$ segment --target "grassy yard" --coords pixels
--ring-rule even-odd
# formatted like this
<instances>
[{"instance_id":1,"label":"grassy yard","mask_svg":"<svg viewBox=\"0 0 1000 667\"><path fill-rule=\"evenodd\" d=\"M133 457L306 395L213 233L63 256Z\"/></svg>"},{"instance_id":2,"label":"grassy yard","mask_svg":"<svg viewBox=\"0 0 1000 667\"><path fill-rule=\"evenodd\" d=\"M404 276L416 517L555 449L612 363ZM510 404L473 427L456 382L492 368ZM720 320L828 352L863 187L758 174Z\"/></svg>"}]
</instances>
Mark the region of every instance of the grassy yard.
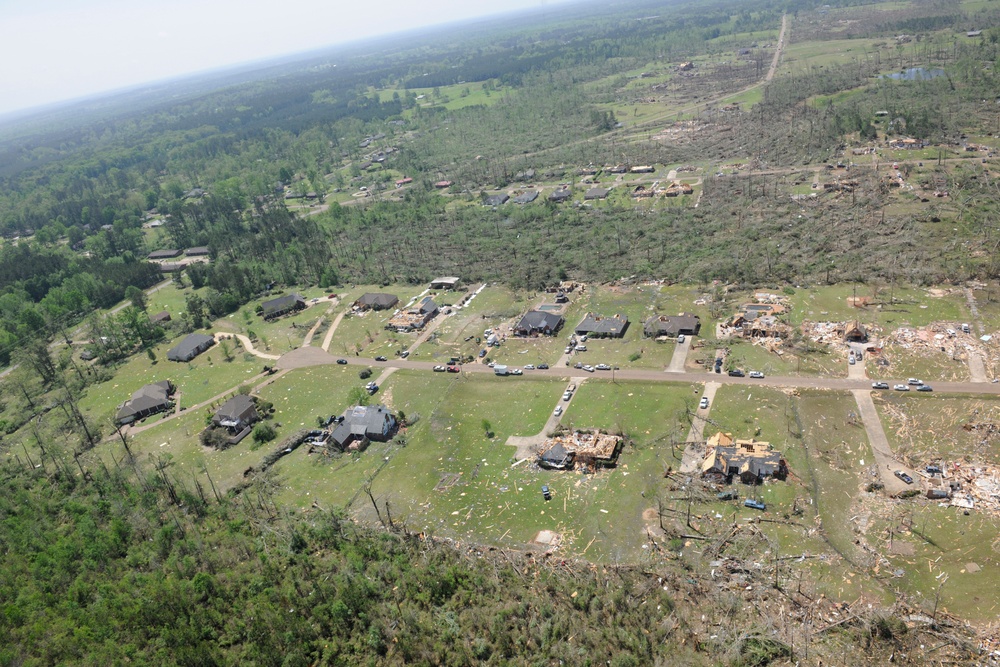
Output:
<instances>
[{"instance_id":1,"label":"grassy yard","mask_svg":"<svg viewBox=\"0 0 1000 667\"><path fill-rule=\"evenodd\" d=\"M937 349L920 350L908 349L897 343L891 343L884 346L880 356L869 355L865 362L868 375L873 379L896 380L903 381L907 378L914 377L921 379L931 385L935 381L968 381L970 377L968 363L963 360L952 360L948 354Z\"/></svg>"}]
</instances>

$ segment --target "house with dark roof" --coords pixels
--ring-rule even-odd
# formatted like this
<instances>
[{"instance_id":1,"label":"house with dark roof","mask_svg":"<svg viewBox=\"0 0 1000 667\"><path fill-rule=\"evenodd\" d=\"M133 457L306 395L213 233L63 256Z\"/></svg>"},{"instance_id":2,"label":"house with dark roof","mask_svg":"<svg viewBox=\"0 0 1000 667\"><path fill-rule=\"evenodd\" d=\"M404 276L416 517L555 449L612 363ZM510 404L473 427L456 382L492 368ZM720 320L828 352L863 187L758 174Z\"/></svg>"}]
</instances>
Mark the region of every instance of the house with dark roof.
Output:
<instances>
[{"instance_id":1,"label":"house with dark roof","mask_svg":"<svg viewBox=\"0 0 1000 667\"><path fill-rule=\"evenodd\" d=\"M526 313L517 324L514 328L514 336L529 337L541 335L553 335L560 329L564 322L564 318L559 314L535 310Z\"/></svg>"},{"instance_id":2,"label":"house with dark roof","mask_svg":"<svg viewBox=\"0 0 1000 667\"><path fill-rule=\"evenodd\" d=\"M605 338L619 338L623 337L629 325L628 315L618 314L608 317L592 313L588 313L574 330L577 335L586 335L590 337Z\"/></svg>"},{"instance_id":3,"label":"house with dark roof","mask_svg":"<svg viewBox=\"0 0 1000 667\"><path fill-rule=\"evenodd\" d=\"M397 422L395 418L384 405L377 405L349 407L338 419L339 424L332 432L330 439L338 449L349 451L359 451L365 449L369 441L386 441L390 439L396 430Z\"/></svg>"},{"instance_id":4,"label":"house with dark roof","mask_svg":"<svg viewBox=\"0 0 1000 667\"><path fill-rule=\"evenodd\" d=\"M414 331L422 328L439 312L439 308L432 298L427 296L414 306L404 311L396 313L388 322L384 328L402 333Z\"/></svg>"},{"instance_id":5,"label":"house with dark roof","mask_svg":"<svg viewBox=\"0 0 1000 667\"><path fill-rule=\"evenodd\" d=\"M182 253L182 251L178 249L166 249L150 252L147 258L154 261L179 257Z\"/></svg>"},{"instance_id":6,"label":"house with dark roof","mask_svg":"<svg viewBox=\"0 0 1000 667\"><path fill-rule=\"evenodd\" d=\"M566 188L553 191L548 197L549 200L557 203L565 201L572 197L572 191Z\"/></svg>"},{"instance_id":7,"label":"house with dark roof","mask_svg":"<svg viewBox=\"0 0 1000 667\"><path fill-rule=\"evenodd\" d=\"M167 352L167 359L172 361L187 362L191 360L214 345L215 341L214 337L205 334L193 333L187 336L177 345Z\"/></svg>"},{"instance_id":8,"label":"house with dark roof","mask_svg":"<svg viewBox=\"0 0 1000 667\"><path fill-rule=\"evenodd\" d=\"M530 203L536 200L538 196L538 192L535 190L527 190L513 198L513 202L516 204L525 204Z\"/></svg>"},{"instance_id":9,"label":"house with dark roof","mask_svg":"<svg viewBox=\"0 0 1000 667\"><path fill-rule=\"evenodd\" d=\"M678 316L653 316L647 319L644 324L644 335L652 338L667 337L675 337L679 335L697 335L700 330L700 319L697 315L687 314L682 314Z\"/></svg>"},{"instance_id":10,"label":"house with dark roof","mask_svg":"<svg viewBox=\"0 0 1000 667\"><path fill-rule=\"evenodd\" d=\"M155 314L150 317L150 321L155 324L171 321L171 316L169 312L164 310Z\"/></svg>"},{"instance_id":11,"label":"house with dark roof","mask_svg":"<svg viewBox=\"0 0 1000 667\"><path fill-rule=\"evenodd\" d=\"M561 442L557 442L541 453L538 458L538 465L543 468L560 470L572 468L575 456L575 452L570 451L565 448Z\"/></svg>"},{"instance_id":12,"label":"house with dark roof","mask_svg":"<svg viewBox=\"0 0 1000 667\"><path fill-rule=\"evenodd\" d=\"M146 385L133 393L130 399L119 406L115 417L117 424L128 424L154 414L168 410L173 407L173 403L170 399L174 392L174 387L168 379L160 382Z\"/></svg>"},{"instance_id":13,"label":"house with dark roof","mask_svg":"<svg viewBox=\"0 0 1000 667\"><path fill-rule=\"evenodd\" d=\"M385 293L366 293L354 302L353 306L359 310L381 310L391 308L397 304L399 300L396 295Z\"/></svg>"},{"instance_id":14,"label":"house with dark roof","mask_svg":"<svg viewBox=\"0 0 1000 667\"><path fill-rule=\"evenodd\" d=\"M186 265L183 263L173 263L163 262L159 264L159 269L161 273L172 273L181 271L185 269Z\"/></svg>"},{"instance_id":15,"label":"house with dark roof","mask_svg":"<svg viewBox=\"0 0 1000 667\"><path fill-rule=\"evenodd\" d=\"M260 314L266 320L272 319L288 313L297 311L306 308L306 303L305 298L297 294L293 293L262 302L260 308Z\"/></svg>"},{"instance_id":16,"label":"house with dark roof","mask_svg":"<svg viewBox=\"0 0 1000 667\"><path fill-rule=\"evenodd\" d=\"M503 193L487 196L483 201L483 206L500 206L506 203L510 199L509 194Z\"/></svg>"},{"instance_id":17,"label":"house with dark roof","mask_svg":"<svg viewBox=\"0 0 1000 667\"><path fill-rule=\"evenodd\" d=\"M205 246L200 246L196 247L188 248L185 252L186 256L192 257L199 256L207 256L210 254L209 247Z\"/></svg>"},{"instance_id":18,"label":"house with dark roof","mask_svg":"<svg viewBox=\"0 0 1000 667\"><path fill-rule=\"evenodd\" d=\"M436 278L430 282L430 289L450 290L454 290L460 281L460 277L448 276Z\"/></svg>"},{"instance_id":19,"label":"house with dark roof","mask_svg":"<svg viewBox=\"0 0 1000 667\"><path fill-rule=\"evenodd\" d=\"M584 198L586 200L602 200L606 198L609 194L610 190L606 188L598 188L591 188L586 191Z\"/></svg>"},{"instance_id":20,"label":"house with dark roof","mask_svg":"<svg viewBox=\"0 0 1000 667\"><path fill-rule=\"evenodd\" d=\"M244 395L236 395L221 406L212 418L213 425L217 428L224 428L231 434L227 441L231 445L236 444L250 433L254 423L260 420L254 400L250 396Z\"/></svg>"}]
</instances>

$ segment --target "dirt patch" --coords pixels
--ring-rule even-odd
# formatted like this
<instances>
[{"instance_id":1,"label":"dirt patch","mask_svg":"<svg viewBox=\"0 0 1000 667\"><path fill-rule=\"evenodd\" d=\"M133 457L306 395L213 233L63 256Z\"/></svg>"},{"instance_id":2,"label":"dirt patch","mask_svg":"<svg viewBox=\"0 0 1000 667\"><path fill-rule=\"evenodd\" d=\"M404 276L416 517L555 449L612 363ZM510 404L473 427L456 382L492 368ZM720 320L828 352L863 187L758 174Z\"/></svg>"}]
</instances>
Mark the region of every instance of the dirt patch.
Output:
<instances>
[{"instance_id":1,"label":"dirt patch","mask_svg":"<svg viewBox=\"0 0 1000 667\"><path fill-rule=\"evenodd\" d=\"M559 545L562 539L560 534L549 530L543 530L538 532L532 541L532 543L546 547L553 548Z\"/></svg>"},{"instance_id":2,"label":"dirt patch","mask_svg":"<svg viewBox=\"0 0 1000 667\"><path fill-rule=\"evenodd\" d=\"M657 522L659 518L658 513L656 509L651 507L643 511L642 516L643 520L649 522Z\"/></svg>"},{"instance_id":3,"label":"dirt patch","mask_svg":"<svg viewBox=\"0 0 1000 667\"><path fill-rule=\"evenodd\" d=\"M904 556L911 556L915 554L915 546L913 543L900 540L897 539L892 542L891 553Z\"/></svg>"}]
</instances>

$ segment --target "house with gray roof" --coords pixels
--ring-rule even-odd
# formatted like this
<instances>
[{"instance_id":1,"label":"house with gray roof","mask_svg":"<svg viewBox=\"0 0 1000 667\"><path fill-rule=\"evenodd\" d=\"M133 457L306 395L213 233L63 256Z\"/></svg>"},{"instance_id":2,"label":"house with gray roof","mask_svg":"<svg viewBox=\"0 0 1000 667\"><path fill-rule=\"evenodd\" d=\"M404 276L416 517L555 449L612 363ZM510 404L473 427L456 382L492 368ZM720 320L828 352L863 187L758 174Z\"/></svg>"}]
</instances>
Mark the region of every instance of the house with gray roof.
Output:
<instances>
[{"instance_id":1,"label":"house with gray roof","mask_svg":"<svg viewBox=\"0 0 1000 667\"><path fill-rule=\"evenodd\" d=\"M157 260L169 259L179 257L182 253L182 251L178 249L165 249L151 252L147 257L150 260L156 261Z\"/></svg>"},{"instance_id":2,"label":"house with gray roof","mask_svg":"<svg viewBox=\"0 0 1000 667\"><path fill-rule=\"evenodd\" d=\"M541 335L553 335L560 329L564 322L564 318L559 314L535 310L526 313L517 324L514 328L514 336L531 337Z\"/></svg>"},{"instance_id":3,"label":"house with gray roof","mask_svg":"<svg viewBox=\"0 0 1000 667\"><path fill-rule=\"evenodd\" d=\"M205 246L198 246L189 248L185 252L185 254L190 257L201 256L206 256L210 254L209 247Z\"/></svg>"},{"instance_id":4,"label":"house with gray roof","mask_svg":"<svg viewBox=\"0 0 1000 667\"><path fill-rule=\"evenodd\" d=\"M115 417L117 424L128 424L154 414L168 410L173 407L173 403L170 399L174 392L174 388L168 379L163 381L146 385L133 393L130 399L119 406Z\"/></svg>"},{"instance_id":5,"label":"house with gray roof","mask_svg":"<svg viewBox=\"0 0 1000 667\"><path fill-rule=\"evenodd\" d=\"M629 325L628 315L618 314L608 317L593 313L588 313L574 330L577 335L586 335L590 337L606 338L619 338L623 337Z\"/></svg>"},{"instance_id":6,"label":"house with gray roof","mask_svg":"<svg viewBox=\"0 0 1000 667\"><path fill-rule=\"evenodd\" d=\"M187 336L177 345L167 352L167 359L172 361L187 362L191 360L214 345L215 341L214 337L205 334L193 333Z\"/></svg>"},{"instance_id":7,"label":"house with gray roof","mask_svg":"<svg viewBox=\"0 0 1000 667\"><path fill-rule=\"evenodd\" d=\"M557 203L565 201L572 197L572 190L565 188L556 190L549 194L548 199L553 202Z\"/></svg>"},{"instance_id":8,"label":"house with gray roof","mask_svg":"<svg viewBox=\"0 0 1000 667\"><path fill-rule=\"evenodd\" d=\"M262 302L259 311L262 317L266 320L272 319L283 315L287 313L293 312L306 308L306 299L298 294L293 293Z\"/></svg>"},{"instance_id":9,"label":"house with gray roof","mask_svg":"<svg viewBox=\"0 0 1000 667\"><path fill-rule=\"evenodd\" d=\"M227 430L231 436L227 440L227 444L233 445L239 442L251 432L253 424L261 419L256 408L256 402L249 396L240 394L231 398L219 408L212 419L212 424L217 428L222 428Z\"/></svg>"},{"instance_id":10,"label":"house with gray roof","mask_svg":"<svg viewBox=\"0 0 1000 667\"><path fill-rule=\"evenodd\" d=\"M587 190L584 196L584 200L604 200L608 195L611 189L596 187Z\"/></svg>"},{"instance_id":11,"label":"house with gray roof","mask_svg":"<svg viewBox=\"0 0 1000 667\"><path fill-rule=\"evenodd\" d=\"M333 431L330 439L340 450L362 450L366 448L369 441L386 441L391 438L397 427L396 419L383 404L366 406L354 406L347 409L338 419L339 424Z\"/></svg>"},{"instance_id":12,"label":"house with gray roof","mask_svg":"<svg viewBox=\"0 0 1000 667\"><path fill-rule=\"evenodd\" d=\"M483 206L500 206L506 203L510 198L508 194L504 193L493 195L486 197L483 201Z\"/></svg>"},{"instance_id":13,"label":"house with gray roof","mask_svg":"<svg viewBox=\"0 0 1000 667\"><path fill-rule=\"evenodd\" d=\"M697 335L700 330L700 319L697 315L683 314L676 316L653 316L647 319L644 324L644 334L648 337L656 338L663 337L675 337L679 335Z\"/></svg>"},{"instance_id":14,"label":"house with gray roof","mask_svg":"<svg viewBox=\"0 0 1000 667\"><path fill-rule=\"evenodd\" d=\"M513 202L517 204L525 204L530 203L536 200L538 196L538 190L527 190L526 191L513 198Z\"/></svg>"},{"instance_id":15,"label":"house with gray roof","mask_svg":"<svg viewBox=\"0 0 1000 667\"><path fill-rule=\"evenodd\" d=\"M385 293L366 293L354 302L353 306L360 310L381 310L391 308L397 304L399 300L396 295Z\"/></svg>"}]
</instances>

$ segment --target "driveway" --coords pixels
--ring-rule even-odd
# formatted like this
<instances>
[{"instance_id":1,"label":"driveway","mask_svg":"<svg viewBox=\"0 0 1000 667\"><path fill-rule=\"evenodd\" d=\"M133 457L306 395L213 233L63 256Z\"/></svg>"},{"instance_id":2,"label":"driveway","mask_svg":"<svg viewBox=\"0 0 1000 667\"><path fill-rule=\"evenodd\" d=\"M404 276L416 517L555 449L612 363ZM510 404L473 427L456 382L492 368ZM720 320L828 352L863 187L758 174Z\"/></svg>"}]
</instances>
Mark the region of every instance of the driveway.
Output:
<instances>
[{"instance_id":1,"label":"driveway","mask_svg":"<svg viewBox=\"0 0 1000 667\"><path fill-rule=\"evenodd\" d=\"M675 347L669 364L666 369L666 372L675 373L680 373L684 372L687 355L691 345L692 340L692 336L686 336L684 342L680 343L675 343Z\"/></svg>"},{"instance_id":2,"label":"driveway","mask_svg":"<svg viewBox=\"0 0 1000 667\"><path fill-rule=\"evenodd\" d=\"M914 479L918 479L917 475L904 464L896 459L889 444L872 398L872 392L868 390L852 390L870 442L882 482L887 492L894 495L910 489L919 487L907 484L893 475L895 470L900 470L906 472Z\"/></svg>"}]
</instances>

